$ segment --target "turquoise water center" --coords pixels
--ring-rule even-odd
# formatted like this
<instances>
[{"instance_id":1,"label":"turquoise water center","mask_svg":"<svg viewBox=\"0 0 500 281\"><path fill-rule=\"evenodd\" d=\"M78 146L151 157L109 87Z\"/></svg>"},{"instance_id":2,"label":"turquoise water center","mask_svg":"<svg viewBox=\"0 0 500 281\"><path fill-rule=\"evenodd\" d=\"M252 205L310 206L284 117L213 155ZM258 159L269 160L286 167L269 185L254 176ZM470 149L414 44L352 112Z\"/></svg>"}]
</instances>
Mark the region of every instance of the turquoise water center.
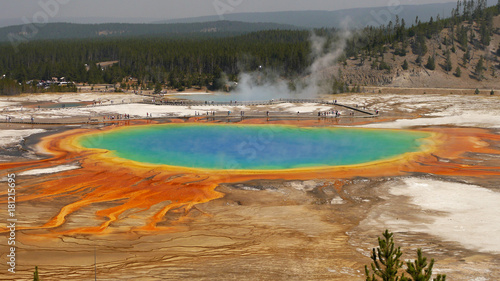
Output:
<instances>
[{"instance_id":1,"label":"turquoise water center","mask_svg":"<svg viewBox=\"0 0 500 281\"><path fill-rule=\"evenodd\" d=\"M81 136L78 141L82 147L110 150L113 156L144 163L210 169L221 169L268 170L351 165L389 159L408 152L413 152L421 150L423 139L429 137L429 133L408 131L338 128L309 128L281 125L262 125L167 124L161 125L136 126L111 130L107 132Z\"/></svg>"}]
</instances>

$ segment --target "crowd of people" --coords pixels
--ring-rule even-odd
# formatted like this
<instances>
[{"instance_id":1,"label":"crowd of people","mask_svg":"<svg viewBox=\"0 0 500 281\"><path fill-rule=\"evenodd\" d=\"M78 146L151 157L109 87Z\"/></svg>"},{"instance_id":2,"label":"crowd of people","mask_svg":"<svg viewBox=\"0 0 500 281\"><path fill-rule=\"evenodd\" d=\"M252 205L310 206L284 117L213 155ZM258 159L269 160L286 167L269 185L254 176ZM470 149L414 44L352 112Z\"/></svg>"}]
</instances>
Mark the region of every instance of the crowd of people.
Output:
<instances>
[{"instance_id":1,"label":"crowd of people","mask_svg":"<svg viewBox=\"0 0 500 281\"><path fill-rule=\"evenodd\" d=\"M11 123L13 120L14 119L10 116L6 116L5 121L7 123ZM33 123L34 123L34 118L32 115L30 118L30 122ZM22 117L20 119L22 124L23 122L24 124L24 117Z\"/></svg>"},{"instance_id":2,"label":"crowd of people","mask_svg":"<svg viewBox=\"0 0 500 281\"><path fill-rule=\"evenodd\" d=\"M93 118L91 117L88 118L88 123L97 122L107 122L117 120L130 120L131 118L130 114L114 114L110 115L106 115ZM317 112L318 117L331 117L336 118L341 117L342 114L346 114L332 108L332 109L325 111L321 111ZM193 116L211 116L215 117L217 115L217 111L195 111ZM277 112L265 111L265 116L270 117L271 115L275 116L279 116L286 115L286 112ZM5 122L9 123L12 122L16 123L20 120L15 120L10 116L6 116ZM359 108L360 106L356 104L348 114L354 117L356 108ZM92 105L96 106L99 105L103 105L102 101L93 101ZM239 111L237 114L243 118L247 112L244 111ZM146 114L146 118L153 118L153 113L147 112ZM227 111L228 118L234 112L230 111ZM171 113L167 113L163 116L175 116ZM31 123L34 123L34 117L32 116L30 117ZM337 100L333 100L333 105L338 105ZM23 118L19 118L22 123L27 123ZM230 101L230 104L237 104L237 101ZM252 113L252 116L259 116L259 113ZM376 109L375 113L377 116L380 112ZM311 112L310 114L304 114L310 116L316 114ZM296 111L297 115L300 115L300 111ZM162 116L160 113L156 117ZM206 102L207 104L212 102ZM362 108L365 109L364 105ZM124 101L122 99L122 104Z\"/></svg>"},{"instance_id":3,"label":"crowd of people","mask_svg":"<svg viewBox=\"0 0 500 281\"><path fill-rule=\"evenodd\" d=\"M331 116L340 117L341 115L341 113L337 110L330 110L332 111L328 111L318 112L318 117L327 117Z\"/></svg>"},{"instance_id":4,"label":"crowd of people","mask_svg":"<svg viewBox=\"0 0 500 281\"><path fill-rule=\"evenodd\" d=\"M103 116L103 120L121 120L130 119L130 115L128 114L119 114L115 115L111 115Z\"/></svg>"}]
</instances>

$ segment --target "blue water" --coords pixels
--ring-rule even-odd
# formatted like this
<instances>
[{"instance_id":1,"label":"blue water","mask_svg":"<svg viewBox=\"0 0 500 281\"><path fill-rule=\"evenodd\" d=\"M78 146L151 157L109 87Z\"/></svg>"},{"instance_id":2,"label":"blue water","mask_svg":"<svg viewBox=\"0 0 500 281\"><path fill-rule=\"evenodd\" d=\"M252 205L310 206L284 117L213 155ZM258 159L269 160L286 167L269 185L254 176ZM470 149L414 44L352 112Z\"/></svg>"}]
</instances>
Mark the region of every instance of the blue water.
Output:
<instances>
[{"instance_id":1,"label":"blue water","mask_svg":"<svg viewBox=\"0 0 500 281\"><path fill-rule=\"evenodd\" d=\"M280 98L287 99L293 98L297 98L300 96L295 96L288 94L276 94L270 97L270 95L264 92L259 94L259 92L254 93L251 95L247 95L239 94L235 92L229 93L223 93L205 94L183 95L174 95L168 96L169 98L180 99L195 100L193 101L225 102L236 101L240 102L245 101L249 102L258 101L269 101L270 99L279 100Z\"/></svg>"},{"instance_id":2,"label":"blue water","mask_svg":"<svg viewBox=\"0 0 500 281\"><path fill-rule=\"evenodd\" d=\"M118 157L145 163L209 169L251 169L266 170L351 165L386 159L408 152L419 151L422 139L430 135L426 133L402 131L358 129L344 128L301 128L292 126L270 125L226 125L168 124L131 127L97 134L84 136L79 139L79 143L84 147L110 150Z\"/></svg>"},{"instance_id":3,"label":"blue water","mask_svg":"<svg viewBox=\"0 0 500 281\"><path fill-rule=\"evenodd\" d=\"M79 102L81 103L75 102L77 103L60 103L44 105L41 105L40 108L69 108L74 107L85 106L88 104Z\"/></svg>"}]
</instances>

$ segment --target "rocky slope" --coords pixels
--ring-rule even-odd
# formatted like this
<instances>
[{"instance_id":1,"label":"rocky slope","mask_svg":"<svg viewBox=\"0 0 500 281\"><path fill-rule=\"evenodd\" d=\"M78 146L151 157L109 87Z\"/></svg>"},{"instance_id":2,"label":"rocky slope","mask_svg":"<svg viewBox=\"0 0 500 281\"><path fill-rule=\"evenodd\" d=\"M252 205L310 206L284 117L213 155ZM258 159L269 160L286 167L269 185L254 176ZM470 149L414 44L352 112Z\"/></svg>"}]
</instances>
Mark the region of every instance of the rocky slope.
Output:
<instances>
[{"instance_id":1,"label":"rocky slope","mask_svg":"<svg viewBox=\"0 0 500 281\"><path fill-rule=\"evenodd\" d=\"M443 88L467 88L496 89L500 88L500 58L497 53L500 42L500 16L496 16L494 20L493 34L490 45L486 48L482 48L478 42L479 34L479 25L473 23L472 27L476 39L468 44L471 59L464 66L462 57L467 50L455 42L455 52L451 52L452 44L444 45L444 39L453 37L451 29L445 29L437 36L425 40L428 48L421 64L416 63L417 55L413 54L412 49L408 47L406 56L401 56L394 54L395 50L388 45L383 60L390 66L391 71L372 69L373 58L367 59L362 64L360 58L348 58L346 64L328 69L325 74L338 76L340 72L343 80L350 85L373 86L416 87ZM478 79L475 69L481 57L484 57L484 64L485 68L482 80ZM434 54L435 58L436 70L430 70L425 67L428 57ZM449 48L452 65L452 71L445 71L446 52ZM455 72L458 65L461 70L461 74L458 78ZM403 64L406 59L408 63L408 70L403 70ZM408 42L410 47L415 38L410 38ZM467 27L472 25L463 22ZM382 61L381 57L377 60Z\"/></svg>"}]
</instances>

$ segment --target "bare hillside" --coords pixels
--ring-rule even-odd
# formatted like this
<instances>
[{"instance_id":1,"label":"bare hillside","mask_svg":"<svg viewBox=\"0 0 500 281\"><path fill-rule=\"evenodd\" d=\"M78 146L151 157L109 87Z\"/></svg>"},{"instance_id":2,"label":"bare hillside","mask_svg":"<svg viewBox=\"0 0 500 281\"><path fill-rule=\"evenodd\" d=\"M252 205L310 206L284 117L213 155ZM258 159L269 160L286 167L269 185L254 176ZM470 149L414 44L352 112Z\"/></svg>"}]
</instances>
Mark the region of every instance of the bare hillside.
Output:
<instances>
[{"instance_id":1,"label":"bare hillside","mask_svg":"<svg viewBox=\"0 0 500 281\"><path fill-rule=\"evenodd\" d=\"M493 34L490 45L486 48L482 48L479 42L480 34L480 28L478 24L469 24L464 21L463 26L472 28L473 40L469 40L465 49L456 41L456 29L454 33L448 28L444 29L437 35L425 40L429 51L423 56L420 64L416 62L418 56L413 53L411 48L414 38L409 38L406 56L395 55L395 50L390 45L386 46L387 51L384 56L377 59L386 63L390 66L390 70L380 70L372 68L373 58L367 59L362 63L360 58L348 58L346 64L341 67L342 79L350 85L373 86L416 87L445 88L469 88L496 89L500 88L500 64L497 52L500 42L500 15L494 18ZM475 71L481 57L484 58L484 70L480 79ZM425 67L429 56L435 56L435 70L430 70ZM452 67L451 71L445 71L446 57L447 50L449 51ZM329 74L338 75L339 67L328 70ZM469 50L470 57L464 65L463 56ZM403 66L405 59L408 63L408 69L404 71ZM457 65L460 69L460 78L456 73ZM452 44L451 38L455 38Z\"/></svg>"}]
</instances>

